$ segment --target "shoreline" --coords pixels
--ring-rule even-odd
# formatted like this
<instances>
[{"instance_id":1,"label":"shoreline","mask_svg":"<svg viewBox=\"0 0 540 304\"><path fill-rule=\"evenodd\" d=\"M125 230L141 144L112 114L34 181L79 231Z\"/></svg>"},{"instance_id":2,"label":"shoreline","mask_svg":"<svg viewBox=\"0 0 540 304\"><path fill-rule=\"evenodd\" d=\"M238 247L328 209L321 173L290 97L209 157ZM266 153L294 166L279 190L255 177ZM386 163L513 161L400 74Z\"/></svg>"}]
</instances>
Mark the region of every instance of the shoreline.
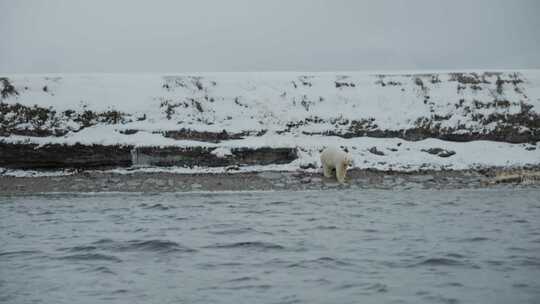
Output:
<instances>
[{"instance_id":1,"label":"shoreline","mask_svg":"<svg viewBox=\"0 0 540 304\"><path fill-rule=\"evenodd\" d=\"M406 189L410 188L435 189L489 187L496 183L538 184L540 167L540 70L446 72L442 71L370 74L361 72L213 74L83 75L5 75L0 82L0 193L105 192L162 192L333 189ZM342 186L320 174L320 152L328 146L338 147L351 154L354 169L349 172L349 182ZM522 175L520 169L535 173Z\"/></svg>"},{"instance_id":2,"label":"shoreline","mask_svg":"<svg viewBox=\"0 0 540 304\"><path fill-rule=\"evenodd\" d=\"M100 171L83 171L71 175L24 177L0 176L0 195L59 193L106 193L110 192L137 193L190 192L255 191L295 191L318 190L381 189L389 190L428 189L438 190L449 189L471 189L488 188L505 183L527 187L540 188L540 177L539 170L519 171L493 168L484 170L465 170L406 172L366 170L352 169L348 171L346 184L340 184L334 179L324 177L320 172L288 171L273 171L230 173L193 173L187 174L160 172L135 172L128 174Z\"/></svg>"}]
</instances>

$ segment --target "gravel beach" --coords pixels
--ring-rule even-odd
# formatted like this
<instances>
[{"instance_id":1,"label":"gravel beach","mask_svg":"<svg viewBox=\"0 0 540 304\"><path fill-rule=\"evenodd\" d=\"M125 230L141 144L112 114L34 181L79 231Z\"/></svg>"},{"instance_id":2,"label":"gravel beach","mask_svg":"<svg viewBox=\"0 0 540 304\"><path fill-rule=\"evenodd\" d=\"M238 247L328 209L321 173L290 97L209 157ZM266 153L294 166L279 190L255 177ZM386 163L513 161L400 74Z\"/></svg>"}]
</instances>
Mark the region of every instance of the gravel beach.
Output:
<instances>
[{"instance_id":1,"label":"gravel beach","mask_svg":"<svg viewBox=\"0 0 540 304\"><path fill-rule=\"evenodd\" d=\"M324 178L321 173L293 172L276 172L272 171L243 173L217 174L198 174L152 173L135 172L128 174L122 174L99 171L84 171L73 175L59 176L25 177L0 176L0 194L24 194L62 192L179 192L202 191L282 191L336 189L451 189L461 189L490 187L498 182L505 181L495 179L496 174L495 170L483 172L467 170L461 171L440 171L408 173L398 172L388 172L352 169L348 172L346 184L338 184L335 179ZM529 181L525 180L527 186L537 187L538 183L534 180Z\"/></svg>"}]
</instances>

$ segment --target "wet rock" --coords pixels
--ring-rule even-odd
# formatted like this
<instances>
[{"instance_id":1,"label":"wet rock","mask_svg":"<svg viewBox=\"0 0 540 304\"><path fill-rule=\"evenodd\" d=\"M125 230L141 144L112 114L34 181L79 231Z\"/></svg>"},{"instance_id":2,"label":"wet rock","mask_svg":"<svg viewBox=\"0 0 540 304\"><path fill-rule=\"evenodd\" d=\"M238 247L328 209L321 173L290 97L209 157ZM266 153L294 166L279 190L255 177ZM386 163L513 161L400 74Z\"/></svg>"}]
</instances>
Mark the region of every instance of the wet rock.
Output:
<instances>
[{"instance_id":1,"label":"wet rock","mask_svg":"<svg viewBox=\"0 0 540 304\"><path fill-rule=\"evenodd\" d=\"M420 151L424 152L441 157L445 158L456 154L456 152L455 151L447 150L440 148L431 148L429 149L423 149Z\"/></svg>"}]
</instances>

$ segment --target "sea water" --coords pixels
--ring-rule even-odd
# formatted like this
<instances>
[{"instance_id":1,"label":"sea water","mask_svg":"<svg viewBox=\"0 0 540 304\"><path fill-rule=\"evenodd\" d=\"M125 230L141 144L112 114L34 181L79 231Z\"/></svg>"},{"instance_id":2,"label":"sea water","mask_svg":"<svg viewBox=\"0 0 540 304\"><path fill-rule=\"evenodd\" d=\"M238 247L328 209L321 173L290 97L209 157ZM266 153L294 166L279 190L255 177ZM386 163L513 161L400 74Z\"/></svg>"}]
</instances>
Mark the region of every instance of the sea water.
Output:
<instances>
[{"instance_id":1,"label":"sea water","mask_svg":"<svg viewBox=\"0 0 540 304\"><path fill-rule=\"evenodd\" d=\"M0 196L0 302L15 303L540 303L540 189L505 189L471 190L363 190L280 192L146 194L56 194L21 196Z\"/></svg>"}]
</instances>

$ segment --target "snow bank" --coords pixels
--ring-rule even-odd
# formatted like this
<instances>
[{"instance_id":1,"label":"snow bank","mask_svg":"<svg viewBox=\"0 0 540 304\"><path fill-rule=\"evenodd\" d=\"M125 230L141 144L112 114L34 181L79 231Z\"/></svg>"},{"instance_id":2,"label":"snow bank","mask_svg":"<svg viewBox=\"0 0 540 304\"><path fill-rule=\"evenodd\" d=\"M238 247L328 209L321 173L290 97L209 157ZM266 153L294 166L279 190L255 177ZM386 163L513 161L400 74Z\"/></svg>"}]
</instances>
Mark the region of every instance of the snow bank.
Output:
<instances>
[{"instance_id":1,"label":"snow bank","mask_svg":"<svg viewBox=\"0 0 540 304\"><path fill-rule=\"evenodd\" d=\"M332 73L224 73L157 75L10 75L0 77L1 109L0 141L6 143L122 145L137 147L153 146L210 147L216 157L230 156L230 149L241 147L296 147L300 158L289 165L279 165L280 169L292 170L318 164L318 152L326 145L344 146L353 154L356 167L386 170L463 169L486 166L519 166L540 164L540 150L537 144L525 144L540 139L540 70L497 72L470 71L466 72L364 73L352 72ZM166 131L183 130L224 133L224 140L208 141L166 137ZM456 153L447 157L426 152L435 147ZM502 142L480 141L471 139L494 139ZM470 142L443 141L439 139L465 140ZM229 139L226 134L233 134L235 139ZM374 146L380 153L370 152Z\"/></svg>"},{"instance_id":2,"label":"snow bank","mask_svg":"<svg viewBox=\"0 0 540 304\"><path fill-rule=\"evenodd\" d=\"M450 128L465 131L488 131L496 128L497 123L481 119L493 114L510 115L522 112L525 108L534 113L540 113L540 70L527 71L448 73L381 74L363 73L229 73L164 75L68 75L46 76L35 75L6 77L17 93L4 95L3 102L9 104L19 103L28 106L37 106L54 110L59 117L64 111L93 112L117 111L126 115L121 123L111 127L111 131L133 129L149 131L188 129L219 132L224 129L230 132L253 130L281 131L293 128L297 132L344 132L360 122L367 123L369 128L383 130L401 130L417 127L421 119L435 119L439 129ZM70 127L77 131L77 126L61 125L65 123L78 124L64 117L60 117L59 127Z\"/></svg>"}]
</instances>

